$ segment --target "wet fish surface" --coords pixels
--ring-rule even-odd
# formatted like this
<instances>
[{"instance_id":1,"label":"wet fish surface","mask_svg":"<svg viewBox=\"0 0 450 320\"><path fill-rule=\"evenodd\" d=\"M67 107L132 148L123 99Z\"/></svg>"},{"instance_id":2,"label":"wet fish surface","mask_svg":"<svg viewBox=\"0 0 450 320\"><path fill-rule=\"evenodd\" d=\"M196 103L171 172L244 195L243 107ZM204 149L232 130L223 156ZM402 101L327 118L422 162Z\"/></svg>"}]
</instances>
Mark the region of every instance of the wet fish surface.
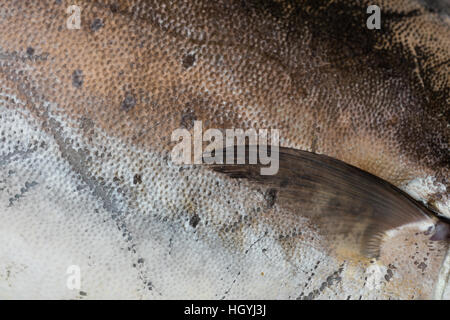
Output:
<instances>
[{"instance_id":1,"label":"wet fish surface","mask_svg":"<svg viewBox=\"0 0 450 320\"><path fill-rule=\"evenodd\" d=\"M0 0L0 233L0 298L108 298L163 299L190 298L227 299L237 298L318 299L413 299L450 298L450 286L443 280L450 267L447 241L431 241L427 223L408 223L385 233L374 260L345 246L331 247L332 235L321 231L319 223L300 210L299 203L287 206L281 191L248 179L235 179L202 165L179 165L171 161L171 133L180 127L192 131L196 120L205 128L279 129L281 147L335 159L375 176L403 190L422 207L449 218L449 84L450 26L447 3L407 0L381 2L381 29L369 30L366 25L368 1L199 1L76 1L80 11L80 28L70 29L67 22L77 11L67 11L71 1L20 1ZM74 289L67 285L71 265L79 268L82 286ZM336 206L330 204L330 216Z\"/></svg>"}]
</instances>

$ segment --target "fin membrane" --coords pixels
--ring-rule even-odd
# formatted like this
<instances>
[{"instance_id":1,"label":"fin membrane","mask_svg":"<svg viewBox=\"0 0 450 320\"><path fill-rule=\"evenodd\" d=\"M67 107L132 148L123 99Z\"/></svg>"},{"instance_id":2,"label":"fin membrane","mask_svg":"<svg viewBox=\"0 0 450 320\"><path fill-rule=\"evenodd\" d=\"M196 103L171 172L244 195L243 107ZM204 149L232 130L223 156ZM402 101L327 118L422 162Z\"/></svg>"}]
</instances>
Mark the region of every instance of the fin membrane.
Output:
<instances>
[{"instance_id":1,"label":"fin membrane","mask_svg":"<svg viewBox=\"0 0 450 320\"><path fill-rule=\"evenodd\" d=\"M289 204L294 206L295 212L309 218L325 234L334 241L348 241L358 248L359 253L369 257L378 257L381 242L386 231L410 223L430 219L427 208L393 185L363 170L333 158L304 151L286 148L269 148L272 152L271 159L279 159L279 171L273 175L261 175L261 168L265 166L258 164L248 164L249 152L258 152L258 147L245 145L245 154L237 152L237 147L232 147L222 150L225 162L226 153L233 152L234 164L213 164L209 165L214 171L226 174L230 177L248 180L274 190L277 194L277 205L282 206Z\"/></svg>"}]
</instances>

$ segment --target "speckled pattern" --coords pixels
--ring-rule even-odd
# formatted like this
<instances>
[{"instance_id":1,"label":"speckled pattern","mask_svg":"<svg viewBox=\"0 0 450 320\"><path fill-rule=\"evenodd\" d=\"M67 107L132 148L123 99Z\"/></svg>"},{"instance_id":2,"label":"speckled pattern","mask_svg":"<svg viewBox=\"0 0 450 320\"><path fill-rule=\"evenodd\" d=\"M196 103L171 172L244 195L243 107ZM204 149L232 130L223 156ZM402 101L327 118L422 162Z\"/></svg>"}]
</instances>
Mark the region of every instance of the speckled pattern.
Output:
<instances>
[{"instance_id":1,"label":"speckled pattern","mask_svg":"<svg viewBox=\"0 0 450 320\"><path fill-rule=\"evenodd\" d=\"M284 210L263 188L244 181L230 180L201 166L176 166L170 157L172 131L182 127L192 130L194 120L202 120L204 128L279 128L282 146L329 155L368 171L400 187L450 217L449 198L449 89L450 21L444 7L433 6L422 0L356 1L232 1L142 1L76 1L81 8L81 30L66 28L68 1L0 1L0 253L0 298L117 298L157 299L166 298L391 299L426 299L434 297L450 299L448 285L436 285L448 244L432 242L414 226L402 229L385 240L379 261L330 250L314 225L297 210ZM366 29L367 5L378 4L382 10L382 30ZM67 269L71 265L81 266L81 289L73 291L66 287Z\"/></svg>"}]
</instances>

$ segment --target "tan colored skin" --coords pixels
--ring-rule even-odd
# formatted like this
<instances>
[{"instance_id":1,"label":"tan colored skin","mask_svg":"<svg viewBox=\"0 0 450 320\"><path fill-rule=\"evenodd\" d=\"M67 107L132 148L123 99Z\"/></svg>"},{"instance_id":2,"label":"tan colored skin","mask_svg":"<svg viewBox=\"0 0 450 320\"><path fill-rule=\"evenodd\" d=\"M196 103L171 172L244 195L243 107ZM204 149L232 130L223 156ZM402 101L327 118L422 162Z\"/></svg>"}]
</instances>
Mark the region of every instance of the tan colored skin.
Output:
<instances>
[{"instance_id":1,"label":"tan colored skin","mask_svg":"<svg viewBox=\"0 0 450 320\"><path fill-rule=\"evenodd\" d=\"M63 142L60 126L48 114L64 119L63 126L71 126L82 134L88 145L102 133L120 140L129 151L128 159L143 170L150 165L133 153L135 149L150 152L165 162L174 144L170 140L171 131L181 127L192 128L193 120L202 120L205 128L275 128L280 130L281 145L328 155L367 171L398 186L402 186L413 179L430 176L449 188L449 84L450 32L448 17L434 13L416 1L383 1L382 30L367 30L366 24L368 1L356 6L352 1L337 1L320 4L316 1L193 1L186 4L182 1L161 1L156 4L143 1L77 1L82 8L81 30L66 29L68 15L65 11L71 1L44 1L3 1L0 13L0 76L3 92L20 98L27 105L18 107L11 102L8 106L15 110L30 110L46 132ZM272 237L285 236L280 245L294 256L297 243L314 242L307 237L298 239L295 225L300 219L295 212L276 212L270 208L265 211L264 222L249 221L252 226L265 223L277 230ZM97 163L103 159L122 156L108 145L81 159L95 183L105 182L117 190L127 186L126 182L113 180L115 173L102 174ZM212 221L214 230L235 250L241 250L239 243L244 242L240 222L231 222L216 212L217 217L200 217L202 221ZM200 188L176 196L186 197L183 213L167 204L169 220L183 214L192 217L199 209L195 198L206 196ZM146 214L147 188L131 192L129 203L139 213ZM427 281L433 282L442 258L441 252L427 271ZM445 194L428 195L428 201L445 205L449 195ZM155 188L169 182L169 177L161 176L151 182ZM255 186L237 186L228 181L237 190L256 190ZM216 202L225 202L224 194L213 195ZM431 297L429 287L416 297ZM68 150L60 144L62 158L66 157ZM82 172L71 159L70 163L78 174ZM207 186L213 183L207 172L201 174L208 179ZM239 230L228 233L229 223ZM229 202L239 202L238 198L228 197Z\"/></svg>"}]
</instances>

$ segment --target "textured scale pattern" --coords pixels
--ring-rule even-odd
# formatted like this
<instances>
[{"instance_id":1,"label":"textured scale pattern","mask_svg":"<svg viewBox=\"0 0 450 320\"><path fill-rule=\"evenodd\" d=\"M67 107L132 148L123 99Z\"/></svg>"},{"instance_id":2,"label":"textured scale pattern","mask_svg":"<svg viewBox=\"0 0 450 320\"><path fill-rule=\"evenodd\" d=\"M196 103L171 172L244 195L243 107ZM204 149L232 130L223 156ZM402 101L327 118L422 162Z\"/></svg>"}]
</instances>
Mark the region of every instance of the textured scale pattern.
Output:
<instances>
[{"instance_id":1,"label":"textured scale pattern","mask_svg":"<svg viewBox=\"0 0 450 320\"><path fill-rule=\"evenodd\" d=\"M294 210L284 210L264 189L249 182L232 180L199 166L180 166L171 162L171 132L178 128L193 129L193 120L203 120L203 128L279 128L282 146L329 155L379 176L449 216L449 86L450 24L448 13L423 1L377 1L382 10L382 30L367 30L366 25L368 1L245 1L146 1L142 0L76 1L81 8L81 29L69 30L66 26L70 1L20 1L0 0L0 243L0 298L148 298L413 299L440 297L450 299L450 286L436 280L449 267L442 266L448 245L431 241L414 226L400 230L385 241L378 262L329 249L313 223ZM66 287L67 269L71 264L81 267L81 289L73 291Z\"/></svg>"}]
</instances>

